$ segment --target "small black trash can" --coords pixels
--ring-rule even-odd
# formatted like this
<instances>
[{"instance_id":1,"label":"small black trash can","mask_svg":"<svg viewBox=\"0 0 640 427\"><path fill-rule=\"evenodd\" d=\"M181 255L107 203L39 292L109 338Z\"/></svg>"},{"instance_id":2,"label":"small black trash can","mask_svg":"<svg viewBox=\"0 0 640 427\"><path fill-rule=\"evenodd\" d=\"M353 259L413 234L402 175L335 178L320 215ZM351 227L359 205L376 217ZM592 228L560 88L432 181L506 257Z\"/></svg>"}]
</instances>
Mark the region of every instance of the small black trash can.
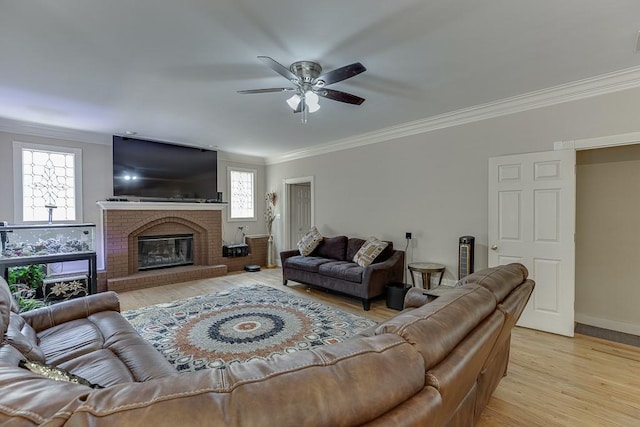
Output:
<instances>
[{"instance_id":1,"label":"small black trash can","mask_svg":"<svg viewBox=\"0 0 640 427\"><path fill-rule=\"evenodd\" d=\"M397 310L402 310L404 307L404 299L406 293L410 287L409 285L402 283L391 283L386 286L386 297L387 307Z\"/></svg>"}]
</instances>

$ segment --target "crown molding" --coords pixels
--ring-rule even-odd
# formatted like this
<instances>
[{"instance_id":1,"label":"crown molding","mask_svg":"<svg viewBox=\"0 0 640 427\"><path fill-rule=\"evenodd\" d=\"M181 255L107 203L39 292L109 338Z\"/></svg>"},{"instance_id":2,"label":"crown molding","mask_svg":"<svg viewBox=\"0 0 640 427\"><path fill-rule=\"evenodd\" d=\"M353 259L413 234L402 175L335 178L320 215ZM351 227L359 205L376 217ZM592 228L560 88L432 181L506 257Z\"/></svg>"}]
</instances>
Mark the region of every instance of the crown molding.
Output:
<instances>
[{"instance_id":1,"label":"crown molding","mask_svg":"<svg viewBox=\"0 0 640 427\"><path fill-rule=\"evenodd\" d=\"M432 131L484 120L563 103L640 87L640 66L622 70L576 81L569 83L467 108L371 132L300 150L290 152L280 155L266 158L266 164L270 165L368 145Z\"/></svg>"},{"instance_id":2,"label":"crown molding","mask_svg":"<svg viewBox=\"0 0 640 427\"><path fill-rule=\"evenodd\" d=\"M111 144L112 136L96 132L66 128L43 124L21 121L0 117L0 131L50 138L107 145Z\"/></svg>"},{"instance_id":3,"label":"crown molding","mask_svg":"<svg viewBox=\"0 0 640 427\"><path fill-rule=\"evenodd\" d=\"M254 156L242 154L223 151L218 151L218 160L230 162L264 166L265 164L265 157Z\"/></svg>"}]
</instances>

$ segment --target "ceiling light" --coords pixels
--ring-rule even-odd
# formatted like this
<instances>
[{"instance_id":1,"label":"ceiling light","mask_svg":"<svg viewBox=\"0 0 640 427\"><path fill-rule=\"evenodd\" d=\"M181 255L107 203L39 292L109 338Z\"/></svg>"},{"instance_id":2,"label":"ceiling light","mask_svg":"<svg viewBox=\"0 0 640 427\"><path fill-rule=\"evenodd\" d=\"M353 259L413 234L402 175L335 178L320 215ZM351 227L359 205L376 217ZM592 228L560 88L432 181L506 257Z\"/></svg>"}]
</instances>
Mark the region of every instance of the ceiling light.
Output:
<instances>
[{"instance_id":1,"label":"ceiling light","mask_svg":"<svg viewBox=\"0 0 640 427\"><path fill-rule=\"evenodd\" d=\"M301 109L302 117L302 122L306 124L307 120L306 113L313 113L319 110L320 106L318 102L319 98L317 94L311 91L306 91L303 96L298 95L300 94L295 94L287 100L287 104L295 111L298 111L301 102L304 102L303 108Z\"/></svg>"},{"instance_id":2,"label":"ceiling light","mask_svg":"<svg viewBox=\"0 0 640 427\"><path fill-rule=\"evenodd\" d=\"M318 95L310 91L308 91L305 95L305 102L309 112L313 113L319 110L320 106L318 102L319 98Z\"/></svg>"},{"instance_id":3,"label":"ceiling light","mask_svg":"<svg viewBox=\"0 0 640 427\"><path fill-rule=\"evenodd\" d=\"M295 111L297 109L300 102L301 101L301 97L299 95L295 94L287 100L287 104Z\"/></svg>"}]
</instances>

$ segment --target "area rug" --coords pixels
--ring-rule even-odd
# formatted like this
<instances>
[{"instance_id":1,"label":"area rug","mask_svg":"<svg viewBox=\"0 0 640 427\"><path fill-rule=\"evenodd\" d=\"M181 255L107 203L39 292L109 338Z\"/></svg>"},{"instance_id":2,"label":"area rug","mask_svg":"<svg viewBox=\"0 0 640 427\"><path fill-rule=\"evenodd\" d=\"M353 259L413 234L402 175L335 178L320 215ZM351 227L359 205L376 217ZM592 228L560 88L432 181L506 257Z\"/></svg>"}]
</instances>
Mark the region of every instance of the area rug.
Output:
<instances>
[{"instance_id":1,"label":"area rug","mask_svg":"<svg viewBox=\"0 0 640 427\"><path fill-rule=\"evenodd\" d=\"M210 368L221 369L232 363L243 363L254 358L269 359L277 355L306 350L319 346L341 342L376 324L374 321L301 297L262 285L250 285L216 293L194 297L123 312L124 316L144 338L150 342L179 371L193 371Z\"/></svg>"}]
</instances>

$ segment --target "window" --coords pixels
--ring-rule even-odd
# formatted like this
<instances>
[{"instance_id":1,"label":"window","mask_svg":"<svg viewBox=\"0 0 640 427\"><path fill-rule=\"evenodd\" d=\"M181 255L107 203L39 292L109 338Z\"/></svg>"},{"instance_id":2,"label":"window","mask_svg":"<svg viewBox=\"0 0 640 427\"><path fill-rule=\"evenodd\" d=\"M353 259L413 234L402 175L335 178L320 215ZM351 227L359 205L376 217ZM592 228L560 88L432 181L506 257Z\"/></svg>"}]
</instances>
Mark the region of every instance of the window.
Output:
<instances>
[{"instance_id":1,"label":"window","mask_svg":"<svg viewBox=\"0 0 640 427\"><path fill-rule=\"evenodd\" d=\"M256 171L249 169L230 168L228 170L229 194L229 220L256 220L255 205L255 183Z\"/></svg>"},{"instance_id":2,"label":"window","mask_svg":"<svg viewBox=\"0 0 640 427\"><path fill-rule=\"evenodd\" d=\"M18 142L14 142L14 171L15 215L16 221L27 222L48 222L51 214L51 221L80 221L82 217L81 182L81 150L63 147L38 145Z\"/></svg>"}]
</instances>

